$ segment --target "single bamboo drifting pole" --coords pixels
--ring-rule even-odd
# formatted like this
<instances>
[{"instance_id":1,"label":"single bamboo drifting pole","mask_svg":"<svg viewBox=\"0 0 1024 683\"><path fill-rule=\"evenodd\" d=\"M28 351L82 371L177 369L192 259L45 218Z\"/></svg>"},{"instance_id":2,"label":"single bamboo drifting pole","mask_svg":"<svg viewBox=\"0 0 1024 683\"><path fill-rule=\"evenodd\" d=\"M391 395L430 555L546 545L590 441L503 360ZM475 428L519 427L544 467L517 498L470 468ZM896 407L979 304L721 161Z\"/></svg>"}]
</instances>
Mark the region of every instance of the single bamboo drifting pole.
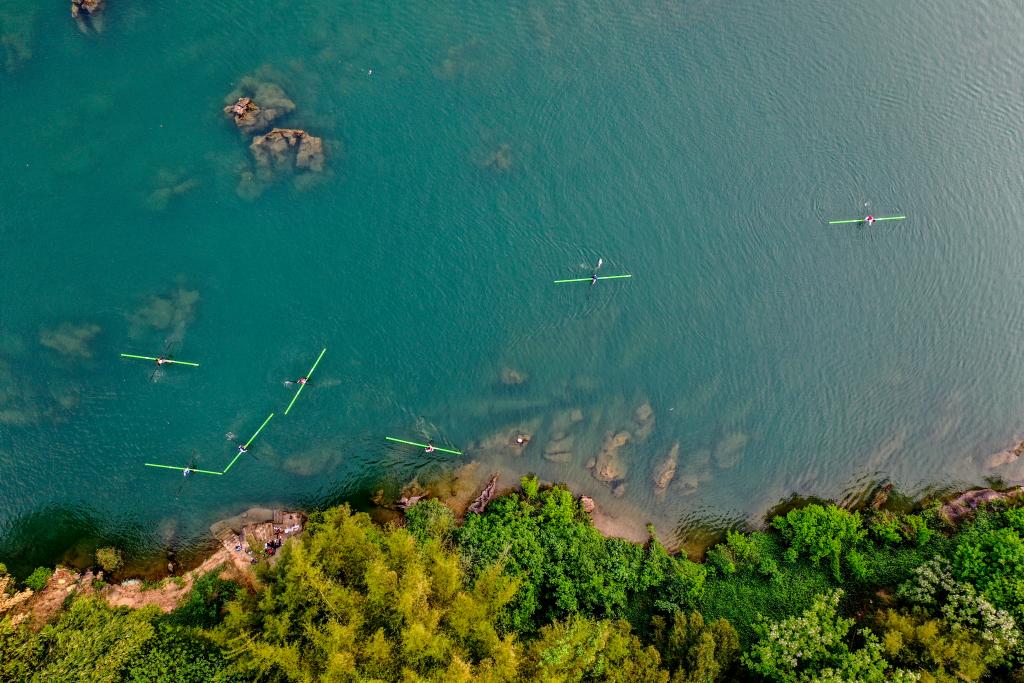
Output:
<instances>
[{"instance_id":1,"label":"single bamboo drifting pole","mask_svg":"<svg viewBox=\"0 0 1024 683\"><path fill-rule=\"evenodd\" d=\"M144 463L147 466L156 468L160 468L199 473L204 474L221 476L223 472L210 471L188 467L169 466L160 464Z\"/></svg>"},{"instance_id":2,"label":"single bamboo drifting pole","mask_svg":"<svg viewBox=\"0 0 1024 683\"><path fill-rule=\"evenodd\" d=\"M848 219L828 221L829 225L843 224L862 223L867 222L867 218L860 218L856 219ZM906 216L892 216L890 217L882 217L872 218L876 222L881 221L898 220L902 220L906 219Z\"/></svg>"},{"instance_id":3,"label":"single bamboo drifting pole","mask_svg":"<svg viewBox=\"0 0 1024 683\"><path fill-rule=\"evenodd\" d=\"M562 283L585 282L592 282L594 278L590 277L585 278L581 278L557 280L553 282L557 284ZM624 275L601 276L596 279L598 280L607 280L614 279L631 278L632 274L628 274Z\"/></svg>"},{"instance_id":4,"label":"single bamboo drifting pole","mask_svg":"<svg viewBox=\"0 0 1024 683\"><path fill-rule=\"evenodd\" d=\"M155 357L148 357L144 356L121 353L120 356L126 358L149 360L155 362L161 360ZM173 360L169 359L162 359L164 363L179 364L188 366L199 367L198 363Z\"/></svg>"},{"instance_id":5,"label":"single bamboo drifting pole","mask_svg":"<svg viewBox=\"0 0 1024 683\"><path fill-rule=\"evenodd\" d=\"M386 440L398 443L420 447L425 449L430 446L427 444L423 444L390 437L385 437ZM462 455L462 452L460 451L434 446L434 450L458 455Z\"/></svg>"},{"instance_id":6,"label":"single bamboo drifting pole","mask_svg":"<svg viewBox=\"0 0 1024 683\"><path fill-rule=\"evenodd\" d=\"M263 423L243 446L225 469L223 473L226 474L240 457L256 438L274 416L272 412L265 420Z\"/></svg>"},{"instance_id":7,"label":"single bamboo drifting pole","mask_svg":"<svg viewBox=\"0 0 1024 683\"><path fill-rule=\"evenodd\" d=\"M306 385L304 384L300 384L299 388L286 408L283 414L287 415L300 394ZM326 346L321 352L317 359L310 370L305 377L307 381L309 380L326 351Z\"/></svg>"}]
</instances>

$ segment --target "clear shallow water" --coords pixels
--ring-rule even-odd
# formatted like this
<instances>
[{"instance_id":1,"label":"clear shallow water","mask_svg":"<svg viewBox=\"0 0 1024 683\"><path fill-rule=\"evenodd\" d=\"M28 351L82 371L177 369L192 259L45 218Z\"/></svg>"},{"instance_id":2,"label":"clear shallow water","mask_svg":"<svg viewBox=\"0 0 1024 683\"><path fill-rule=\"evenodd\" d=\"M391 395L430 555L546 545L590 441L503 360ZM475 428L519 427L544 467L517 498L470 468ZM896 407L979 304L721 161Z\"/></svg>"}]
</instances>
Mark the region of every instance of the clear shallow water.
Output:
<instances>
[{"instance_id":1,"label":"clear shallow water","mask_svg":"<svg viewBox=\"0 0 1024 683\"><path fill-rule=\"evenodd\" d=\"M382 435L429 436L467 449L516 424L536 424L534 441L521 457L487 449L473 454L487 464L569 482L610 511L653 521L667 535L743 523L790 494L851 497L886 479L910 493L989 477L983 457L1009 444L1022 425L1024 367L1015 343L1022 326L1021 226L1024 9L1017 2L864 2L848 8L809 3L642 3L626 15L616 3L427 4L395 9L274 1L255 14L250 3L112 2L101 34L82 35L63 9L41 1L0 13L7 69L0 72L0 110L6 123L0 170L0 559L27 566L97 542L114 541L139 553L195 544L211 522L254 504L316 505L438 470L438 459L386 445ZM268 64L298 109L284 121L329 140L328 175L304 190L285 180L251 201L236 193L247 144L219 111L238 80ZM629 429L636 406L649 401L657 421L648 439L625 447L626 494L617 500L583 468L609 430ZM248 436L272 410L278 412L252 453L224 478L189 478L142 468L142 462L187 463L194 448L200 468L221 469L234 454L225 432ZM560 413L581 410L571 463L550 463L541 456ZM179 358L202 362L200 370L176 368L150 383L151 366L118 360L118 352L159 353L171 337ZM65 323L101 328L78 356L42 345L40 338ZM139 321L138 312L181 289L199 296L156 326ZM826 219L858 216L867 200L876 214L906 212L910 220L867 228L824 226ZM307 369L322 345L329 348L313 384L285 418L290 391L280 384ZM634 272L631 281L558 287L550 280L581 275L602 255L606 273ZM679 442L678 482L661 498L651 492L651 470ZM153 191L188 180L195 186L161 206ZM506 365L529 376L519 387L500 383ZM512 165L501 171L486 161L507 144Z\"/></svg>"}]
</instances>

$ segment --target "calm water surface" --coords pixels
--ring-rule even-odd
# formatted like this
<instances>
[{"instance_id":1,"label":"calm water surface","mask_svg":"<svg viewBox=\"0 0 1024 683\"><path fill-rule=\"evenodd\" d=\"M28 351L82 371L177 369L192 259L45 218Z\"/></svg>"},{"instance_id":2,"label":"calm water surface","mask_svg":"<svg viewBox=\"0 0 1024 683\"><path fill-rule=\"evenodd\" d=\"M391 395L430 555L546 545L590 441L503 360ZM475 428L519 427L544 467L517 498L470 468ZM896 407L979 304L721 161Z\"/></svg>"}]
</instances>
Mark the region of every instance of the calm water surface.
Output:
<instances>
[{"instance_id":1,"label":"calm water surface","mask_svg":"<svg viewBox=\"0 0 1024 683\"><path fill-rule=\"evenodd\" d=\"M1022 122L1024 118L1024 5L1010 0L903 2L642 2L390 3L110 1L102 32L80 32L63 5L40 0L0 9L0 110L4 123L0 176L0 558L19 569L115 541L139 556L197 543L211 522L254 504L319 505L464 464L385 444L385 433L457 445L485 465L571 483L612 513L654 522L668 538L745 523L791 493L854 498L889 480L909 493L1015 475L1014 465L990 471L985 460L1024 430L1024 365L1016 340L1024 325ZM313 183L285 178L255 196L239 179L250 159L246 140L221 112L227 94L250 74L279 84L297 107L283 122L326 139L329 171ZM622 453L626 495L616 498L584 468L609 431L635 434ZM189 477L142 466L157 461L220 470L234 454L226 433L247 437L271 411L278 415L228 477ZM323 345L328 354L289 417L281 415L292 391L281 384L306 370ZM176 356L203 366L160 371L117 353L159 354L169 343ZM677 477L664 496L652 492L651 472L678 441ZM863 228L823 223L863 214L865 201L875 214L906 213L909 220ZM552 279L584 276L600 256L607 274L633 273L632 280L555 286ZM522 425L535 435L522 456L489 445ZM562 431L573 439L567 463L544 459L545 446ZM642 439L633 412L647 402L656 420ZM526 377L518 386L501 382L504 367Z\"/></svg>"}]
</instances>

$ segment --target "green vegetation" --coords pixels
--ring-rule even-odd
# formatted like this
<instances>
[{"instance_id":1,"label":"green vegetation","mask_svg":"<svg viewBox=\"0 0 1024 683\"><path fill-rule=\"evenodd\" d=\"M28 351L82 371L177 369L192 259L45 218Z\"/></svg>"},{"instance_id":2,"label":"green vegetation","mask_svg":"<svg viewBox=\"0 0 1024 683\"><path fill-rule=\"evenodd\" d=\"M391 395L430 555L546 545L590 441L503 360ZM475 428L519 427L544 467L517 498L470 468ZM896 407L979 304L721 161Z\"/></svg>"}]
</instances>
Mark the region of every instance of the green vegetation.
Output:
<instances>
[{"instance_id":1,"label":"green vegetation","mask_svg":"<svg viewBox=\"0 0 1024 683\"><path fill-rule=\"evenodd\" d=\"M104 547L97 550L95 554L96 558L96 562L105 572L112 572L123 566L123 559L121 551L113 547Z\"/></svg>"},{"instance_id":2,"label":"green vegetation","mask_svg":"<svg viewBox=\"0 0 1024 683\"><path fill-rule=\"evenodd\" d=\"M829 505L810 505L774 519L768 531L729 532L701 564L670 555L654 538L642 546L600 536L569 491L525 478L521 492L495 499L486 511L459 524L450 510L436 501L422 501L407 511L405 526L381 527L343 505L312 515L302 539L285 545L275 565L259 567L257 590L244 590L212 573L196 581L187 599L174 611L112 609L97 598L77 597L41 631L15 615L26 600L0 572L0 681L439 681L712 683L730 681L797 683L1024 681L1024 632L1024 509L985 508L955 531L942 524L933 509L920 514L848 511Z\"/></svg>"},{"instance_id":3,"label":"green vegetation","mask_svg":"<svg viewBox=\"0 0 1024 683\"><path fill-rule=\"evenodd\" d=\"M54 572L50 569L43 567L38 567L25 579L24 584L26 587L34 591L38 591L43 590L46 586Z\"/></svg>"}]
</instances>

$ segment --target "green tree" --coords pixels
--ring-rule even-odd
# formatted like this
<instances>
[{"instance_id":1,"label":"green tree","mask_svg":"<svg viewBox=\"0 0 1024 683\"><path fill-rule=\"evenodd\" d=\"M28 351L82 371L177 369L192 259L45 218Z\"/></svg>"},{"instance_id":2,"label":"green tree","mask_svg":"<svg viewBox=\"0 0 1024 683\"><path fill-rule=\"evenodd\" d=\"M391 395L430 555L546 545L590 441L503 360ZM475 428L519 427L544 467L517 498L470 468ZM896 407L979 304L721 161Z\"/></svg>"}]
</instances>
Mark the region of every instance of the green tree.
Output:
<instances>
[{"instance_id":1,"label":"green tree","mask_svg":"<svg viewBox=\"0 0 1024 683\"><path fill-rule=\"evenodd\" d=\"M630 683L668 683L669 673L660 668L660 658L656 648L645 646L631 633L629 624L624 620L608 620L594 621L577 615L564 621L558 621L542 628L537 637L528 648L524 673L527 680L550 683L580 683L594 681Z\"/></svg>"},{"instance_id":2,"label":"green tree","mask_svg":"<svg viewBox=\"0 0 1024 683\"><path fill-rule=\"evenodd\" d=\"M501 633L495 626L496 619L516 593L518 583L497 565L481 568L474 583L468 584L458 554L434 537L420 543L406 528L377 528L364 513L352 514L346 505L311 516L303 540L286 545L277 564L261 572L262 588L254 595L242 594L228 605L223 623L213 631L216 641L230 647L236 673L245 680L464 680L507 681L515 678L518 665L515 635Z\"/></svg>"},{"instance_id":3,"label":"green tree","mask_svg":"<svg viewBox=\"0 0 1024 683\"><path fill-rule=\"evenodd\" d=\"M619 539L606 539L596 530L571 493L564 488L554 487L526 497L514 493L494 500L483 515L471 515L458 533L459 548L470 567L485 567L500 561L509 574L520 579L520 590L499 622L503 628L528 633L551 621L579 613L600 617L630 616L659 601L685 598L703 580L703 574L680 564L654 539L645 548Z\"/></svg>"},{"instance_id":4,"label":"green tree","mask_svg":"<svg viewBox=\"0 0 1024 683\"><path fill-rule=\"evenodd\" d=\"M881 643L867 628L858 633L864 643L862 648L852 649L847 643L849 632L854 622L840 615L838 609L842 591L836 590L830 594L818 596L811 608L798 617L793 617L774 623L764 622L757 627L759 640L742 658L744 664L752 671L772 681L787 683L847 682L852 683L908 683L919 679L914 673L899 669L892 669L884 658Z\"/></svg>"},{"instance_id":5,"label":"green tree","mask_svg":"<svg viewBox=\"0 0 1024 683\"><path fill-rule=\"evenodd\" d=\"M670 623L665 617L658 615L652 618L652 634L654 643L662 657L663 665L672 672L671 683L713 683L724 680L738 659L740 647L737 632L726 619L719 619L707 625L699 612L686 613L678 610L673 614Z\"/></svg>"},{"instance_id":6,"label":"green tree","mask_svg":"<svg viewBox=\"0 0 1024 683\"><path fill-rule=\"evenodd\" d=\"M34 591L40 591L44 589L49 581L54 571L45 567L38 567L25 579L24 583L26 587Z\"/></svg>"},{"instance_id":7,"label":"green tree","mask_svg":"<svg viewBox=\"0 0 1024 683\"><path fill-rule=\"evenodd\" d=\"M852 549L862 542L867 532L861 528L861 519L858 513L845 510L832 505L825 507L815 504L803 508L792 510L783 517L776 517L772 522L773 526L781 532L795 554L807 556L816 564L823 560L827 560L837 582L841 580L841 559Z\"/></svg>"}]
</instances>

